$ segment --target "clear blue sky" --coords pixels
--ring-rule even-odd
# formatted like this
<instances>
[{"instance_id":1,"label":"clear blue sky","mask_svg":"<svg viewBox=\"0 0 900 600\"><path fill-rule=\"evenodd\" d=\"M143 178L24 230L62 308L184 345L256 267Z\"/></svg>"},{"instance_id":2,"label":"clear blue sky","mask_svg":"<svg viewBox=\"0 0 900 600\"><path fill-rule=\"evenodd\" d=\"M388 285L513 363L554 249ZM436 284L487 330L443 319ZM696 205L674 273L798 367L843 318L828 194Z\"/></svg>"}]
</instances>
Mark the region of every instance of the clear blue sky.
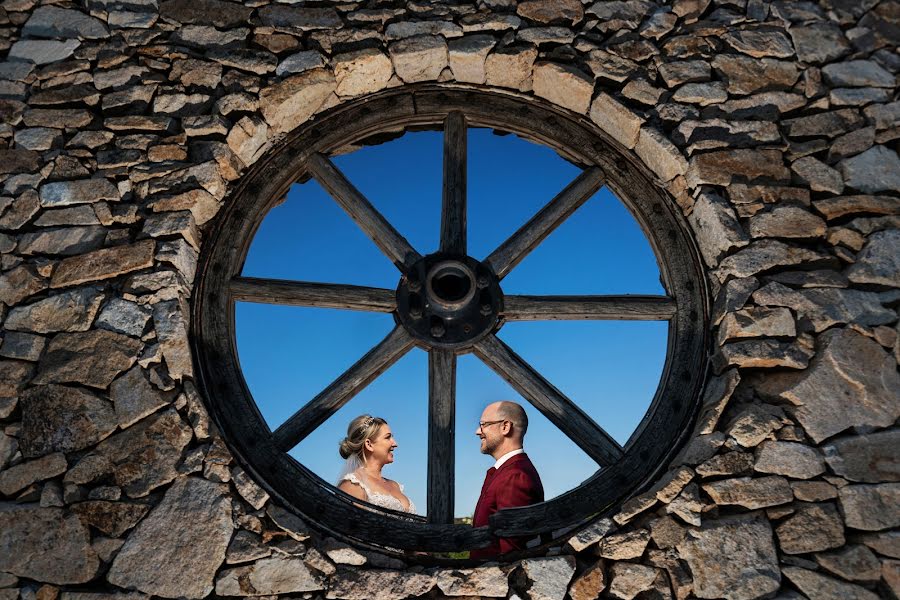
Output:
<instances>
[{"instance_id":1,"label":"clear blue sky","mask_svg":"<svg viewBox=\"0 0 900 600\"><path fill-rule=\"evenodd\" d=\"M665 358L667 327L666 322L572 321L509 323L501 329L498 336L624 445L647 409L657 387ZM388 334L394 324L391 315L326 309L238 303L236 310L237 341L242 370L251 391L271 429L276 428ZM610 191L603 188L510 273L500 284L506 294L664 294L655 257L637 222ZM400 273L315 182L292 186L287 201L267 214L254 239L242 274L247 276L397 288ZM486 129L468 130L468 244L470 255L482 260L579 174L579 170L549 149L511 135L499 136ZM383 417L390 423L399 444L394 464L385 467L385 476L401 482L422 515L426 506L427 424L427 353L415 348L296 447L291 455L332 484L343 462L336 450L350 420L363 412ZM527 409L530 424L525 447L541 475L548 499L571 489L595 472L597 465L516 392L471 354L459 356L456 413L456 516L471 516L484 474L494 460L479 453L474 431L484 405L503 398L518 401ZM441 132L415 132L394 141L334 158L334 162L422 255L437 250L440 224L442 140Z\"/></svg>"}]
</instances>

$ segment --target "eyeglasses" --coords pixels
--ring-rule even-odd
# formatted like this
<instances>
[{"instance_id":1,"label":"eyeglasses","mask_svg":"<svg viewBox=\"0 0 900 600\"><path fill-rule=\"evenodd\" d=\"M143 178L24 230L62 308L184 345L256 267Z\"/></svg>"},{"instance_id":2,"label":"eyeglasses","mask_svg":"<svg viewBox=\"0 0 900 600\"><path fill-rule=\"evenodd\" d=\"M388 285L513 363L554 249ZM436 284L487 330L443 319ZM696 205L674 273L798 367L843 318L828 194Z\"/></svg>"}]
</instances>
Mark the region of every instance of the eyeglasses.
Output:
<instances>
[{"instance_id":1,"label":"eyeglasses","mask_svg":"<svg viewBox=\"0 0 900 600\"><path fill-rule=\"evenodd\" d=\"M479 422L479 426L478 428L483 430L486 427L496 424L501 423L506 421L504 418L503 420L487 421L481 421Z\"/></svg>"}]
</instances>

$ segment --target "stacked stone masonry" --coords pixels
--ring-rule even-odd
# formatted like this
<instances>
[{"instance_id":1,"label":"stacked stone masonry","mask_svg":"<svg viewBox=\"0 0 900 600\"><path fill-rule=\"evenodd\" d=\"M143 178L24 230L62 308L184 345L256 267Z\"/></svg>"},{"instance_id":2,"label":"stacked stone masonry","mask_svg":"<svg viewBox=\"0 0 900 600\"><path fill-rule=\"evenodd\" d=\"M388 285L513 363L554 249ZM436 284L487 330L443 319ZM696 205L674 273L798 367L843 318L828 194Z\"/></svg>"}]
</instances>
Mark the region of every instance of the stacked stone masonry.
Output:
<instances>
[{"instance_id":1,"label":"stacked stone masonry","mask_svg":"<svg viewBox=\"0 0 900 600\"><path fill-rule=\"evenodd\" d=\"M339 599L472 597L588 600L592 598L865 599L900 597L900 184L899 5L891 0L764 1L760 0L490 0L447 2L384 0L293 2L198 0L3 1L0 11L0 321L0 600L123 600L249 596ZM659 483L543 557L463 569L425 568L326 539L277 505L235 464L193 385L188 310L199 250L218 210L241 175L283 137L318 113L367 94L427 80L529 94L587 117L655 173L688 220L706 265L712 296L712 371L694 433Z\"/></svg>"}]
</instances>

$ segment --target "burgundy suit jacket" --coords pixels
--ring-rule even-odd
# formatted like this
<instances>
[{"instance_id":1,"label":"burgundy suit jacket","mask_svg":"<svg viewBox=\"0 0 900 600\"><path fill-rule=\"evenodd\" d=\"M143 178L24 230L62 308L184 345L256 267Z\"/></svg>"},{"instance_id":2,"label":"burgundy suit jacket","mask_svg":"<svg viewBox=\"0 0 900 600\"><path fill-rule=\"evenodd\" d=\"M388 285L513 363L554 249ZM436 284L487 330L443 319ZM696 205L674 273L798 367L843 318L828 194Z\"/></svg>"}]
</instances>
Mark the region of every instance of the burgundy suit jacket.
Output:
<instances>
[{"instance_id":1,"label":"burgundy suit jacket","mask_svg":"<svg viewBox=\"0 0 900 600\"><path fill-rule=\"evenodd\" d=\"M522 506L538 503L544 501L544 493L540 477L527 455L519 454L510 458L497 470L492 467L488 470L473 517L473 527L488 526L490 516L502 508ZM498 538L491 546L471 551L470 557L476 559L487 558L515 550L525 549L525 544L529 538Z\"/></svg>"}]
</instances>

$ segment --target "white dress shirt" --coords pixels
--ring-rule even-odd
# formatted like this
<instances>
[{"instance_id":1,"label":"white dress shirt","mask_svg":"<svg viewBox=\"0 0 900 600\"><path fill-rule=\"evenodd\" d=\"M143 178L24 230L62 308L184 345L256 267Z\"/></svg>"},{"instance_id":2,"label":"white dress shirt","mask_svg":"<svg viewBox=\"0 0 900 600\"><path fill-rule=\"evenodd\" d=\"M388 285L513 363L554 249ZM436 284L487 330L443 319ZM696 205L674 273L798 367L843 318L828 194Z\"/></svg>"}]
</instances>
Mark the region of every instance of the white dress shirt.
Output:
<instances>
[{"instance_id":1,"label":"white dress shirt","mask_svg":"<svg viewBox=\"0 0 900 600\"><path fill-rule=\"evenodd\" d=\"M514 456L525 453L523 448L518 449L514 450L507 453L502 456L495 462L494 467L495 469L499 469L505 462Z\"/></svg>"}]
</instances>

